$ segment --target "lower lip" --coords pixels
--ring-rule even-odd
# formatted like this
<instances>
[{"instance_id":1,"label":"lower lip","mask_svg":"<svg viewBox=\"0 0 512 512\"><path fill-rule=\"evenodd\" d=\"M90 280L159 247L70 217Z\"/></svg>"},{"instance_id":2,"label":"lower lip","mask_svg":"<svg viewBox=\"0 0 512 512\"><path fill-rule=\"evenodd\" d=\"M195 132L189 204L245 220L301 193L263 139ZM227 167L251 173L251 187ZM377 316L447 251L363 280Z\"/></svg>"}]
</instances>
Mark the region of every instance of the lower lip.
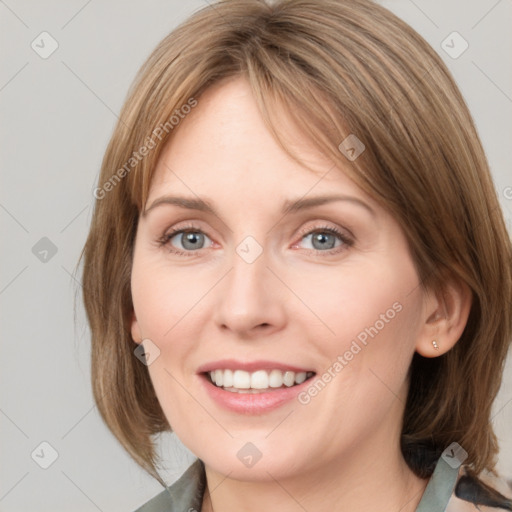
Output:
<instances>
[{"instance_id":1,"label":"lower lip","mask_svg":"<svg viewBox=\"0 0 512 512\"><path fill-rule=\"evenodd\" d=\"M210 397L220 406L229 410L242 414L260 414L274 410L293 400L304 388L310 384L311 378L300 384L289 387L277 388L271 391L254 393L242 393L227 391L211 383L205 375L200 375L202 383Z\"/></svg>"}]
</instances>

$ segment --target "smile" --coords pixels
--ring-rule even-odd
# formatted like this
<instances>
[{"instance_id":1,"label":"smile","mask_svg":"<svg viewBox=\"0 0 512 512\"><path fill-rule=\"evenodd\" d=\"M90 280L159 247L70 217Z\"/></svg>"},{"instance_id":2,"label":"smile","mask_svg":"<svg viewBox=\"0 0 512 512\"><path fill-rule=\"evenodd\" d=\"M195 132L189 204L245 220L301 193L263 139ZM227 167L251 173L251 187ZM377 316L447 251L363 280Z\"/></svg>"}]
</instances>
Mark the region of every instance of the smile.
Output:
<instances>
[{"instance_id":1,"label":"smile","mask_svg":"<svg viewBox=\"0 0 512 512\"><path fill-rule=\"evenodd\" d=\"M272 391L283 387L288 388L302 383L313 376L315 372L304 372L284 371L277 369L266 370L262 369L251 372L239 369L235 370L229 369L217 369L206 373L207 378L217 387L224 389L222 390L238 393L258 393Z\"/></svg>"}]
</instances>

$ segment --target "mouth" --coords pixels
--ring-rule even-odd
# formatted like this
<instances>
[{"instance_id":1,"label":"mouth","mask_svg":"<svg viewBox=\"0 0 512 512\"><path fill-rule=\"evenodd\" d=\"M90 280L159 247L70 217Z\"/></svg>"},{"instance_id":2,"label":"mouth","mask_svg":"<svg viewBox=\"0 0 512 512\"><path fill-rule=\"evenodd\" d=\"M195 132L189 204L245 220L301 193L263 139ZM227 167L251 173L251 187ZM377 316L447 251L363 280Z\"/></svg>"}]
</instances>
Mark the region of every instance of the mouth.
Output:
<instances>
[{"instance_id":1,"label":"mouth","mask_svg":"<svg viewBox=\"0 0 512 512\"><path fill-rule=\"evenodd\" d=\"M313 377L316 373L312 371L297 371L274 369L260 369L251 372L239 369L227 369L220 368L214 370L202 372L207 381L216 387L229 392L243 394L257 394L262 393L275 392L281 389L292 388L302 384Z\"/></svg>"}]
</instances>

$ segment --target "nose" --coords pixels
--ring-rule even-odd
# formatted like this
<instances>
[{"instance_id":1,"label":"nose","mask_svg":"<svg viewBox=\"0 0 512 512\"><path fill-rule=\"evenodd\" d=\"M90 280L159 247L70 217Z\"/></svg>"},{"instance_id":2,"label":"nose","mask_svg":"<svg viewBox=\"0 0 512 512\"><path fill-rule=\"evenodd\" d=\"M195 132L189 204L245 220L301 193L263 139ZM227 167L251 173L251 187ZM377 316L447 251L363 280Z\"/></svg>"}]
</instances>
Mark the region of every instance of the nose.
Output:
<instances>
[{"instance_id":1,"label":"nose","mask_svg":"<svg viewBox=\"0 0 512 512\"><path fill-rule=\"evenodd\" d=\"M267 336L282 329L286 323L285 302L286 289L280 281L274 276L275 270L271 271L268 267L269 262L265 250L252 264L246 261L234 251L232 261L232 267L217 288L218 297L215 303L214 322L220 329L233 334L235 338L251 339L263 335Z\"/></svg>"}]
</instances>

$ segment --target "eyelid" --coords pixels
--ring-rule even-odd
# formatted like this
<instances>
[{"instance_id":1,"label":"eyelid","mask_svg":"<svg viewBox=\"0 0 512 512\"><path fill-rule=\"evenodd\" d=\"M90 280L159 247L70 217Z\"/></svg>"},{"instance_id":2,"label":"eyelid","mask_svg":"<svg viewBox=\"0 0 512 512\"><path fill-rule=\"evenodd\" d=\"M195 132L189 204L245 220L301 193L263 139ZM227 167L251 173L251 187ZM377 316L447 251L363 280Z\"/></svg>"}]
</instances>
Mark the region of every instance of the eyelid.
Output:
<instances>
[{"instance_id":1,"label":"eyelid","mask_svg":"<svg viewBox=\"0 0 512 512\"><path fill-rule=\"evenodd\" d=\"M299 235L301 236L301 240L305 236L312 233L312 232L324 230L334 232L340 236L348 239L355 240L355 238L351 231L347 228L338 226L334 224L331 224L326 221L313 221L313 226L311 223L307 223L306 227L302 227L299 231ZM321 225L315 225L314 222L319 222Z\"/></svg>"},{"instance_id":2,"label":"eyelid","mask_svg":"<svg viewBox=\"0 0 512 512\"><path fill-rule=\"evenodd\" d=\"M201 249L186 251L173 247L170 243L171 239L180 234L187 232L197 232L203 234L213 242L213 239L200 227L193 222L195 221L182 221L184 222L179 222L171 227L166 229L162 235L156 241L157 245L163 248L167 248L170 253L179 255L190 256L194 256L203 249ZM168 248L172 246L172 250Z\"/></svg>"},{"instance_id":3,"label":"eyelid","mask_svg":"<svg viewBox=\"0 0 512 512\"><path fill-rule=\"evenodd\" d=\"M349 235L345 233L337 226L329 225L324 221L322 225L315 225L302 228L299 232L300 236L299 240L292 245L292 248L296 248L299 243L307 236L309 236L316 232L327 232L338 238L342 242L341 246L325 250L311 249L304 249L309 253L314 253L312 254L326 257L330 255L336 255L352 247L355 242L355 238L349 230L345 228Z\"/></svg>"}]
</instances>

